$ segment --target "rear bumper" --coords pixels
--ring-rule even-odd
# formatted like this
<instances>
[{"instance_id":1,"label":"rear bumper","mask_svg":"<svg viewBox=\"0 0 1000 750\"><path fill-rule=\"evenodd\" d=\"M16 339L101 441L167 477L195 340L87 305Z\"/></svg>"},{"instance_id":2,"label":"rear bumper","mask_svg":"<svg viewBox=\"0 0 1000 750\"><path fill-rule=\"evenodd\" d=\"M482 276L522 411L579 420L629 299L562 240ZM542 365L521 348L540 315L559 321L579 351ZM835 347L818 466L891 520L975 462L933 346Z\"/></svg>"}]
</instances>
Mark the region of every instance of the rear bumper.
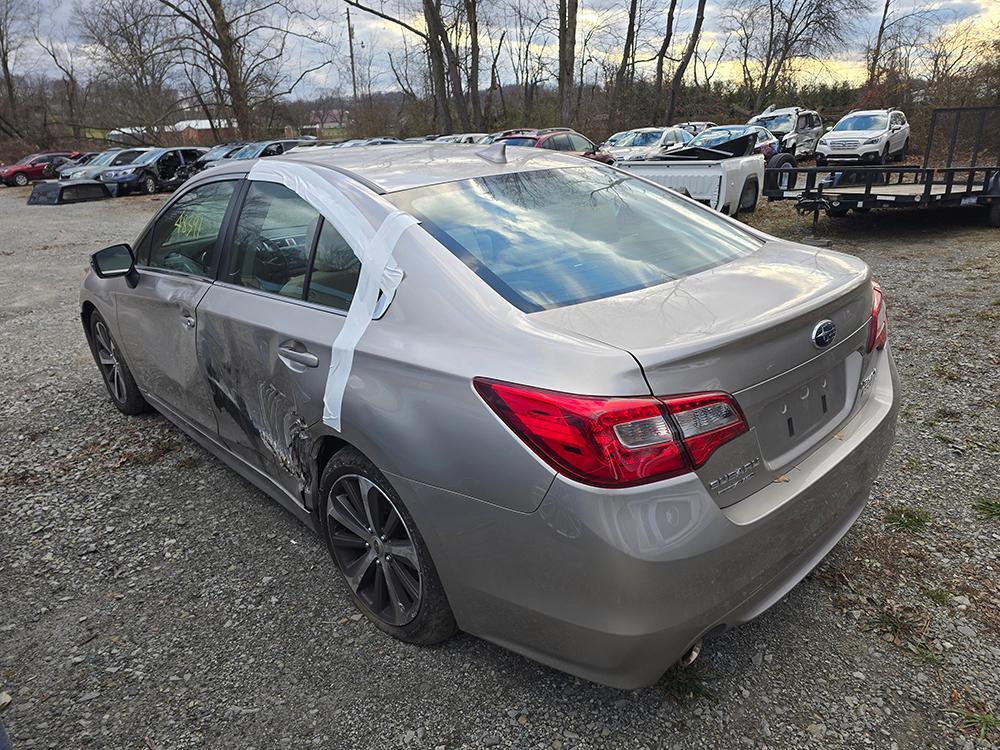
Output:
<instances>
[{"instance_id":1,"label":"rear bumper","mask_svg":"<svg viewBox=\"0 0 1000 750\"><path fill-rule=\"evenodd\" d=\"M574 675L618 687L635 688L653 683L701 637L751 620L779 600L828 553L861 514L875 477L891 445L895 429L898 381L888 348L881 355L871 394L858 414L789 473L789 482L773 483L732 506L720 510L694 474L625 491L607 492L557 477L537 512L517 513L398 477L390 476L425 536L460 628Z\"/></svg>"}]
</instances>

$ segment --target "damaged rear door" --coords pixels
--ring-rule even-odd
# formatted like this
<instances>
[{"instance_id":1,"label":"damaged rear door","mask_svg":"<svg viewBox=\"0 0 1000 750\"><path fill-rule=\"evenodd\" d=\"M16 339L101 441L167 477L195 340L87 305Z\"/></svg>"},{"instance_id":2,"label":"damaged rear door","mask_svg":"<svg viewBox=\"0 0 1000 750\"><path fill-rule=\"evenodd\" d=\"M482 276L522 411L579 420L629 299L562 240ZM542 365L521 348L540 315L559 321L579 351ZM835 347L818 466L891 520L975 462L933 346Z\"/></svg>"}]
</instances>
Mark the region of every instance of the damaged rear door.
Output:
<instances>
[{"instance_id":1,"label":"damaged rear door","mask_svg":"<svg viewBox=\"0 0 1000 750\"><path fill-rule=\"evenodd\" d=\"M237 219L218 279L199 306L199 354L214 399L221 435L232 451L264 473L301 506L305 487L311 482L307 427L321 420L326 379L332 342L341 328L357 282L360 263L335 229L295 193L276 183L252 181Z\"/></svg>"}]
</instances>

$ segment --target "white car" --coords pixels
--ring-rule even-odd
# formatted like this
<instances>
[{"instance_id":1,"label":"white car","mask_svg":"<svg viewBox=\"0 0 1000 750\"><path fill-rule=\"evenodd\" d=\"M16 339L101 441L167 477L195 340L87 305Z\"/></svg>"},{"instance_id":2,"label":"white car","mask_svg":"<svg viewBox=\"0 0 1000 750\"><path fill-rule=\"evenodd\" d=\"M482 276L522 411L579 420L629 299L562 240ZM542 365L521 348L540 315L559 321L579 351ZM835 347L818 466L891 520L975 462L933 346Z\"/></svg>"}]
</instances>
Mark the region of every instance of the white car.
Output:
<instances>
[{"instance_id":1,"label":"white car","mask_svg":"<svg viewBox=\"0 0 1000 750\"><path fill-rule=\"evenodd\" d=\"M901 160L906 156L909 145L910 127L903 112L895 109L855 111L845 116L829 131L819 139L816 150L816 166L823 166L829 161L853 161L871 164L883 164L892 159Z\"/></svg>"},{"instance_id":2,"label":"white car","mask_svg":"<svg viewBox=\"0 0 1000 750\"><path fill-rule=\"evenodd\" d=\"M471 144L478 143L489 134L485 133L461 133L442 136L435 139L435 142L439 142L465 144Z\"/></svg>"},{"instance_id":3,"label":"white car","mask_svg":"<svg viewBox=\"0 0 1000 750\"><path fill-rule=\"evenodd\" d=\"M603 149L617 160L628 159L640 159L656 153L665 148L683 145L689 142L693 136L683 129L671 127L647 127L633 130L612 147L607 147Z\"/></svg>"}]
</instances>

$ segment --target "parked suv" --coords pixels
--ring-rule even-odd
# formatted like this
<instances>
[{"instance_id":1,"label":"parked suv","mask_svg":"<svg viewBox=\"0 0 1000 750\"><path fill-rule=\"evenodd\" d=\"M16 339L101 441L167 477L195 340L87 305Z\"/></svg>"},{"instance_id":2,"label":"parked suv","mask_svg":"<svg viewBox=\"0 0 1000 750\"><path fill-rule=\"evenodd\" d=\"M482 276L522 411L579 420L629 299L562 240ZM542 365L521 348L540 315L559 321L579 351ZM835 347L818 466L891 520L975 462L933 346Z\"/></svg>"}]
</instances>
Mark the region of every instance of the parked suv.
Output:
<instances>
[{"instance_id":1,"label":"parked suv","mask_svg":"<svg viewBox=\"0 0 1000 750\"><path fill-rule=\"evenodd\" d=\"M816 150L816 166L823 166L830 160L857 161L872 164L883 164L891 159L902 160L908 154L910 127L903 112L895 109L877 110L853 111L841 119L830 131L820 138Z\"/></svg>"},{"instance_id":2,"label":"parked suv","mask_svg":"<svg viewBox=\"0 0 1000 750\"><path fill-rule=\"evenodd\" d=\"M6 186L26 186L31 181L45 178L54 175L57 168L61 166L68 160L77 156L79 152L49 152L45 153L35 153L24 157L12 165L0 167L0 178Z\"/></svg>"},{"instance_id":3,"label":"parked suv","mask_svg":"<svg viewBox=\"0 0 1000 750\"><path fill-rule=\"evenodd\" d=\"M585 137L568 128L546 128L548 129L528 130L519 133L496 138L496 142L503 142L510 146L517 146L542 148L571 153L608 164L614 163L614 157L606 152L599 151L597 145Z\"/></svg>"},{"instance_id":4,"label":"parked suv","mask_svg":"<svg viewBox=\"0 0 1000 750\"><path fill-rule=\"evenodd\" d=\"M748 121L749 125L758 125L767 129L779 140L780 151L799 158L815 155L817 142L824 132L820 115L815 111L792 107L776 109L772 106Z\"/></svg>"}]
</instances>

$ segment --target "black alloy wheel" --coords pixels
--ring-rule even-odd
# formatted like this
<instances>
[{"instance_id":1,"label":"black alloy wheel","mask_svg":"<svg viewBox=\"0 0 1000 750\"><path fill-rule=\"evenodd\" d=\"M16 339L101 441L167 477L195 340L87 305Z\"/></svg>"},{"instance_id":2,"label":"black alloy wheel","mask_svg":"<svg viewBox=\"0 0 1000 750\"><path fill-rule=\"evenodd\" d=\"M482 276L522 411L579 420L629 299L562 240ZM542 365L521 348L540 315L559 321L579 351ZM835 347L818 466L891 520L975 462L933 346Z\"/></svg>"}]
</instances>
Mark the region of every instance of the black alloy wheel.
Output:
<instances>
[{"instance_id":1,"label":"black alloy wheel","mask_svg":"<svg viewBox=\"0 0 1000 750\"><path fill-rule=\"evenodd\" d=\"M320 483L320 523L325 533L328 549L356 604L365 616L382 630L406 642L427 645L445 640L456 631L456 623L430 554L416 525L398 494L372 462L353 448L347 447L335 454L326 465Z\"/></svg>"},{"instance_id":2,"label":"black alloy wheel","mask_svg":"<svg viewBox=\"0 0 1000 750\"><path fill-rule=\"evenodd\" d=\"M142 395L105 321L98 313L94 312L91 317L91 341L93 354L103 378L105 385L114 405L122 412L128 415L135 415L148 410L149 406Z\"/></svg>"}]
</instances>

